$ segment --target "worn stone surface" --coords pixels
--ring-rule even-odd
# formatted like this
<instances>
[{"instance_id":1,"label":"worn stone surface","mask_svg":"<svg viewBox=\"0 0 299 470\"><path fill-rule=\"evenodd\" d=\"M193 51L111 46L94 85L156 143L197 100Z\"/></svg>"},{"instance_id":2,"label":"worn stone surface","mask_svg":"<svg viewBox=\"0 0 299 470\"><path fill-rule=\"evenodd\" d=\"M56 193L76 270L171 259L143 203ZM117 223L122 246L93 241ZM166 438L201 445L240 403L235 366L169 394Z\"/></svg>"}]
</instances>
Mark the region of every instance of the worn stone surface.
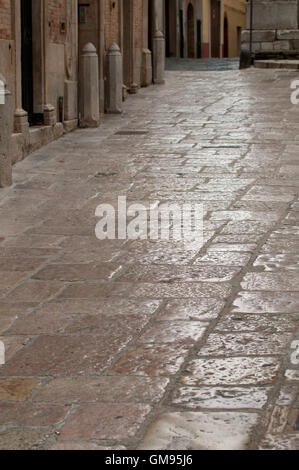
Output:
<instances>
[{"instance_id":1,"label":"worn stone surface","mask_svg":"<svg viewBox=\"0 0 299 470\"><path fill-rule=\"evenodd\" d=\"M26 451L29 449L35 449L45 441L46 441L50 434L52 428L36 428L34 429L18 427L19 428L13 428L0 432L0 450Z\"/></svg>"},{"instance_id":2,"label":"worn stone surface","mask_svg":"<svg viewBox=\"0 0 299 470\"><path fill-rule=\"evenodd\" d=\"M89 405L81 406L78 411L74 414L62 428L59 440L63 441L97 439L102 440L109 439L114 440L127 439L133 437L138 431L141 425L150 411L150 406L146 405L120 405L115 404L111 405Z\"/></svg>"},{"instance_id":3,"label":"worn stone surface","mask_svg":"<svg viewBox=\"0 0 299 470\"><path fill-rule=\"evenodd\" d=\"M96 378L88 377L77 377L73 378L60 378L50 381L34 398L34 402L45 402L65 404L68 403L79 403L104 402L109 403L113 402L120 403L152 403L159 402L162 397L169 382L168 378L132 377L100 377Z\"/></svg>"},{"instance_id":4,"label":"worn stone surface","mask_svg":"<svg viewBox=\"0 0 299 470\"><path fill-rule=\"evenodd\" d=\"M260 357L256 358L246 357L238 357L234 358L230 357L221 359L217 358L209 359L195 359L191 361L185 370L183 375L180 380L183 384L190 385L245 385L249 384L253 385L261 385L270 383L274 381L279 370L281 363L279 359L271 357Z\"/></svg>"},{"instance_id":5,"label":"worn stone surface","mask_svg":"<svg viewBox=\"0 0 299 470\"><path fill-rule=\"evenodd\" d=\"M14 167L14 186L0 191L0 338L6 349L6 363L0 367L0 449L103 450L132 449L292 449L299 445L294 419L298 414L298 366L294 362L298 337L299 288L298 267L299 204L298 163L299 140L298 110L290 101L290 82L296 78L293 71L251 69L239 72L234 61L204 63L176 60L168 64L167 87L143 89L139 94L126 100L122 116L106 115L99 129L79 130L36 152ZM127 196L129 203L142 203L148 208L155 199L182 205L193 201L203 205L204 223L203 243L197 245L175 241L172 233L169 240L97 240L95 210L100 203L115 204L120 195ZM260 31L264 43L274 33Z\"/></svg>"},{"instance_id":6,"label":"worn stone surface","mask_svg":"<svg viewBox=\"0 0 299 470\"><path fill-rule=\"evenodd\" d=\"M0 401L7 401L20 402L24 401L32 395L33 391L41 385L41 382L35 379L13 379L15 378L10 379L4 378L6 379L0 379Z\"/></svg>"},{"instance_id":7,"label":"worn stone surface","mask_svg":"<svg viewBox=\"0 0 299 470\"><path fill-rule=\"evenodd\" d=\"M243 388L237 387L222 388L220 387L203 387L199 388L191 387L179 387L174 393L172 399L170 400L170 404L180 407L191 409L259 409L263 407L267 400L267 393L269 389L258 387Z\"/></svg>"},{"instance_id":8,"label":"worn stone surface","mask_svg":"<svg viewBox=\"0 0 299 470\"><path fill-rule=\"evenodd\" d=\"M235 413L221 413L186 412L184 413L170 413L162 415L150 428L148 434L139 446L140 450L231 450L237 449L240 450L245 449L249 442L249 434L257 420L257 414Z\"/></svg>"}]
</instances>

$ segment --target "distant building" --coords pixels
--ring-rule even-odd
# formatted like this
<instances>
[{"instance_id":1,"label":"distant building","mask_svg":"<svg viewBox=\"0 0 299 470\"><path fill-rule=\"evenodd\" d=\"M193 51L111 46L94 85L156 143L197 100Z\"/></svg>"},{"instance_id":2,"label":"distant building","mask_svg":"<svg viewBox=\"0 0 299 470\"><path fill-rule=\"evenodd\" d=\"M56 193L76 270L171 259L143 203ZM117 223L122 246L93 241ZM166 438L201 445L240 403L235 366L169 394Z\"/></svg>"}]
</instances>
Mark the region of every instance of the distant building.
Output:
<instances>
[{"instance_id":1,"label":"distant building","mask_svg":"<svg viewBox=\"0 0 299 470\"><path fill-rule=\"evenodd\" d=\"M173 57L191 58L230 57L238 57L240 53L241 43L241 31L246 28L246 0L165 0L165 23L166 57Z\"/></svg>"}]
</instances>

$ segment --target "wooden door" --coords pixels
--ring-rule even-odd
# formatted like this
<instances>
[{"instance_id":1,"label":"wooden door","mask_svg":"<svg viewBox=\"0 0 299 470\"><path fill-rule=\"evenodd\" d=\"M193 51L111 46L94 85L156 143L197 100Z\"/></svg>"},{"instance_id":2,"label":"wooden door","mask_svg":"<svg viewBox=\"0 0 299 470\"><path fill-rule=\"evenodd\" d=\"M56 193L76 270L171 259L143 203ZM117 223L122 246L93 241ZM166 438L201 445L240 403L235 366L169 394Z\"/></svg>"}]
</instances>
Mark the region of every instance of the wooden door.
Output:
<instances>
[{"instance_id":1,"label":"wooden door","mask_svg":"<svg viewBox=\"0 0 299 470\"><path fill-rule=\"evenodd\" d=\"M219 58L220 56L220 1L218 0L211 0L211 57L215 58Z\"/></svg>"}]
</instances>

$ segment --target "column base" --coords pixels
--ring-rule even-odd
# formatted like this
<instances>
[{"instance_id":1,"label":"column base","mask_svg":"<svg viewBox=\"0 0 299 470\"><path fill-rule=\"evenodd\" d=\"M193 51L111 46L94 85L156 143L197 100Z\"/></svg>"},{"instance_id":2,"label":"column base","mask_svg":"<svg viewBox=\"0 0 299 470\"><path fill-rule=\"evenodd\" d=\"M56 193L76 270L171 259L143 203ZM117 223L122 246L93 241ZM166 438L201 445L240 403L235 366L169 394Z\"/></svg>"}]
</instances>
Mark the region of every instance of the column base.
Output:
<instances>
[{"instance_id":1,"label":"column base","mask_svg":"<svg viewBox=\"0 0 299 470\"><path fill-rule=\"evenodd\" d=\"M17 133L25 133L29 132L28 113L22 109L18 109L15 111L14 118L14 132Z\"/></svg>"},{"instance_id":2,"label":"column base","mask_svg":"<svg viewBox=\"0 0 299 470\"><path fill-rule=\"evenodd\" d=\"M56 122L56 112L55 107L50 104L47 104L44 109L44 125L47 126L55 126Z\"/></svg>"}]
</instances>

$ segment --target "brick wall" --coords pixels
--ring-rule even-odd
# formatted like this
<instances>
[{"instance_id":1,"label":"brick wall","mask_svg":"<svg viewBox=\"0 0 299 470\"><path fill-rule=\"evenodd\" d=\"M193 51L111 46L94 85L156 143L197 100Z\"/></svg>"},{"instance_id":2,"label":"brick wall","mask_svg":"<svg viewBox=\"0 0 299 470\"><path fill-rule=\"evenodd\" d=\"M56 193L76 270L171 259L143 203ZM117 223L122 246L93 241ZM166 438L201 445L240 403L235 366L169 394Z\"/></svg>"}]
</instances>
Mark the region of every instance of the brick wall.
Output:
<instances>
[{"instance_id":1,"label":"brick wall","mask_svg":"<svg viewBox=\"0 0 299 470\"><path fill-rule=\"evenodd\" d=\"M12 37L12 32L11 28L12 22L12 4L11 0L0 0L0 39L11 39Z\"/></svg>"},{"instance_id":2,"label":"brick wall","mask_svg":"<svg viewBox=\"0 0 299 470\"><path fill-rule=\"evenodd\" d=\"M116 44L120 45L120 39L121 35L120 28L121 28L120 23L120 16L121 2L124 0L116 0L115 2L111 2L111 0L106 0L105 5L105 45L106 51L112 43L116 43ZM114 4L114 9L113 7Z\"/></svg>"},{"instance_id":3,"label":"brick wall","mask_svg":"<svg viewBox=\"0 0 299 470\"><path fill-rule=\"evenodd\" d=\"M142 48L142 38L143 18L143 4L142 0L133 0L134 2L134 15L133 19L134 23L133 25L134 29L134 47L137 48Z\"/></svg>"},{"instance_id":4,"label":"brick wall","mask_svg":"<svg viewBox=\"0 0 299 470\"><path fill-rule=\"evenodd\" d=\"M60 43L60 44L65 42L65 33L61 29L61 24L66 22L66 0L48 0L48 18L51 25L50 28L50 41L54 43Z\"/></svg>"}]
</instances>

